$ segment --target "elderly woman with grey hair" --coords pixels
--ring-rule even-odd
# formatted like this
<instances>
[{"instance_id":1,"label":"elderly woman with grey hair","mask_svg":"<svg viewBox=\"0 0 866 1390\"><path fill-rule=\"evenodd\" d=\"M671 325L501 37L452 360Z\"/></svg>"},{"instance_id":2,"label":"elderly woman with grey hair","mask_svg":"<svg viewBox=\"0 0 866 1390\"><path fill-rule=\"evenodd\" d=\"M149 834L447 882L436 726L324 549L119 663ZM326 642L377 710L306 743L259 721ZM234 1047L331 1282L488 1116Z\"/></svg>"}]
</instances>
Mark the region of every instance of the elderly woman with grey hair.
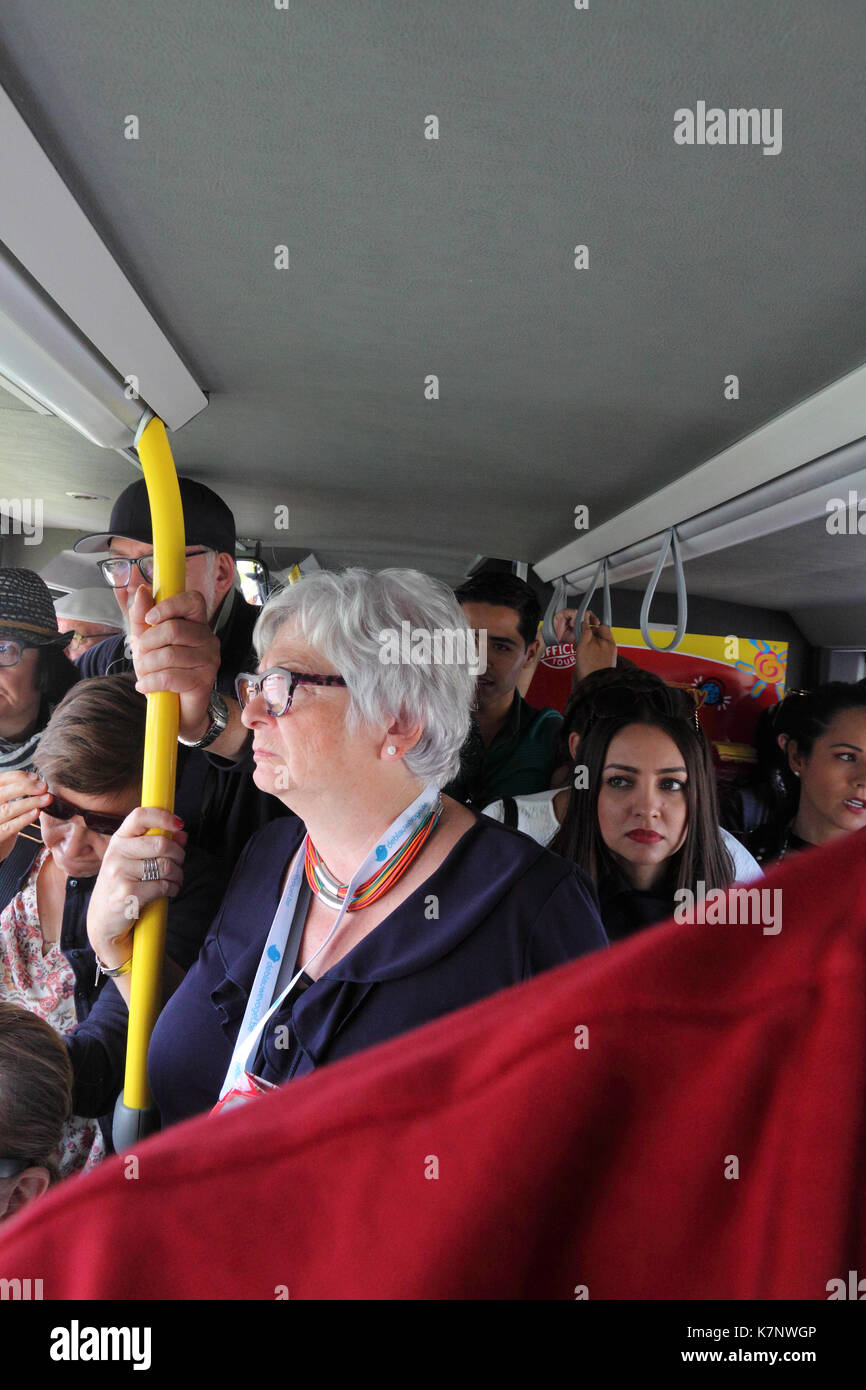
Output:
<instances>
[{"instance_id":1,"label":"elderly woman with grey hair","mask_svg":"<svg viewBox=\"0 0 866 1390\"><path fill-rule=\"evenodd\" d=\"M244 725L251 731L256 786L281 800L295 815L277 819L249 840L198 960L159 1017L149 1055L149 1081L164 1124L249 1098L328 1063L390 1038L605 944L593 892L581 870L538 845L441 795L440 789L456 773L474 691L473 643L460 608L447 586L416 571L393 569L374 574L354 569L312 574L273 596L264 607L255 635L260 670L239 676L236 687ZM130 925L119 912L115 934L92 943L101 959L119 963L131 953Z\"/></svg>"}]
</instances>

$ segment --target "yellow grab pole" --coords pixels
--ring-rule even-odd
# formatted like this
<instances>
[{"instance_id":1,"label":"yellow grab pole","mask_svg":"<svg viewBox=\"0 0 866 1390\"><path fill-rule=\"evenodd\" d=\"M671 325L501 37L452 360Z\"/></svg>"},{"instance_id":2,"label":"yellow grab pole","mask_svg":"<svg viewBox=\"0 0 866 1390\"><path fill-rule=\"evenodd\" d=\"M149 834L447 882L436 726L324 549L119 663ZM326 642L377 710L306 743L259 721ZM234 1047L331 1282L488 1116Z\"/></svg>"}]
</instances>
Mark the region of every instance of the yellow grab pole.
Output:
<instances>
[{"instance_id":1,"label":"yellow grab pole","mask_svg":"<svg viewBox=\"0 0 866 1390\"><path fill-rule=\"evenodd\" d=\"M115 1109L113 1131L114 1147L119 1152L158 1127L147 1079L147 1051L160 1006L168 899L161 898L144 906L134 931L127 1048L124 1089ZM156 603L183 590L185 585L185 540L183 512L176 470L163 422L155 417L148 421L137 443L150 505L155 563L153 589ZM141 805L173 811L176 773L179 695L169 692L148 694Z\"/></svg>"}]
</instances>

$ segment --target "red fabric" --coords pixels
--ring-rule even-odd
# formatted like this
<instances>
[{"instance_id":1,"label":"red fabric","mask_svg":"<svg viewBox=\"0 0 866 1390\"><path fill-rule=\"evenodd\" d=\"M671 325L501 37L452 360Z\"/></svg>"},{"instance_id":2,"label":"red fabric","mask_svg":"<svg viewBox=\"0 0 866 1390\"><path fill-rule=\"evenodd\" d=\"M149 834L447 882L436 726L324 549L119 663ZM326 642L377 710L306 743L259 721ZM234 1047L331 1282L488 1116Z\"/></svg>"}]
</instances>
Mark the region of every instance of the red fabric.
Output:
<instances>
[{"instance_id":1,"label":"red fabric","mask_svg":"<svg viewBox=\"0 0 866 1390\"><path fill-rule=\"evenodd\" d=\"M282 1285L297 1298L563 1298L585 1284L591 1299L827 1298L826 1281L863 1268L866 1081L866 835L855 835L825 851L794 856L764 886L783 889L781 934L764 935L760 926L661 926L321 1072L237 1111L184 1124L140 1147L138 1179L125 1178L123 1158L66 1184L9 1224L0 1243L0 1277L42 1277L45 1298L273 1298ZM578 1025L589 1027L589 1049L573 1046ZM725 1179L729 1154L739 1158L739 1179ZM438 1179L424 1177L432 1155L438 1159Z\"/></svg>"}]
</instances>

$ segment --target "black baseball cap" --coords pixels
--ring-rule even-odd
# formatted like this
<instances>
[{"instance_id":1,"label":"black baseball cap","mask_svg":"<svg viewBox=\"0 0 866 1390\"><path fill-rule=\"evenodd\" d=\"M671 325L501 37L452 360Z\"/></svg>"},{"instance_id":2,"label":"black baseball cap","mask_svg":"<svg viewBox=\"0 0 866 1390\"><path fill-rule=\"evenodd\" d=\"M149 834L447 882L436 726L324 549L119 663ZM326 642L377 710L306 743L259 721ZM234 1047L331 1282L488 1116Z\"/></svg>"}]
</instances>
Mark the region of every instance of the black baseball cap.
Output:
<instances>
[{"instance_id":1,"label":"black baseball cap","mask_svg":"<svg viewBox=\"0 0 866 1390\"><path fill-rule=\"evenodd\" d=\"M207 547L217 552L226 552L234 558L236 534L233 514L223 500L207 486L190 478L179 477L178 481L183 508L186 545ZM114 503L107 532L82 537L72 548L79 553L95 553L108 550L113 538L121 538L153 545L150 510L145 481L141 478L125 489Z\"/></svg>"}]
</instances>

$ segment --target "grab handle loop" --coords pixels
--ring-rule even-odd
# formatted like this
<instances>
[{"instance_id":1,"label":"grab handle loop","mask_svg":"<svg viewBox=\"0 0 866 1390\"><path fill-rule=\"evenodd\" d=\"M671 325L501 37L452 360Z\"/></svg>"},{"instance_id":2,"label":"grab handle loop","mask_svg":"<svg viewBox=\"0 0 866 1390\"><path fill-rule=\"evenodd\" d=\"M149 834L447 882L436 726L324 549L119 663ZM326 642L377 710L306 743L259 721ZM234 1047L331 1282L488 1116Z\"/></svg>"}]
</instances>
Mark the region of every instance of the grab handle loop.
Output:
<instances>
[{"instance_id":1,"label":"grab handle loop","mask_svg":"<svg viewBox=\"0 0 866 1390\"><path fill-rule=\"evenodd\" d=\"M567 593L567 586L564 575L555 581L553 594L549 603L542 622L542 637L546 647L551 647L557 645L558 641L553 622L555 614L568 606Z\"/></svg>"},{"instance_id":2,"label":"grab handle loop","mask_svg":"<svg viewBox=\"0 0 866 1390\"><path fill-rule=\"evenodd\" d=\"M580 629L593 596L601 579L603 583L603 612L602 621L604 625L611 627L611 603L609 581L609 563L606 556L598 565L590 587L586 591L581 602L575 622L575 635L579 639Z\"/></svg>"},{"instance_id":3,"label":"grab handle loop","mask_svg":"<svg viewBox=\"0 0 866 1390\"><path fill-rule=\"evenodd\" d=\"M654 571L643 599L640 615L640 628L642 637L647 647L656 652L674 651L679 645L685 634L687 623L687 597L683 566L676 529L672 527L666 536L658 557ZM677 624L673 639L668 646L663 647L655 644L649 632L649 617L650 609L660 575L671 546L675 573L677 602Z\"/></svg>"}]
</instances>

